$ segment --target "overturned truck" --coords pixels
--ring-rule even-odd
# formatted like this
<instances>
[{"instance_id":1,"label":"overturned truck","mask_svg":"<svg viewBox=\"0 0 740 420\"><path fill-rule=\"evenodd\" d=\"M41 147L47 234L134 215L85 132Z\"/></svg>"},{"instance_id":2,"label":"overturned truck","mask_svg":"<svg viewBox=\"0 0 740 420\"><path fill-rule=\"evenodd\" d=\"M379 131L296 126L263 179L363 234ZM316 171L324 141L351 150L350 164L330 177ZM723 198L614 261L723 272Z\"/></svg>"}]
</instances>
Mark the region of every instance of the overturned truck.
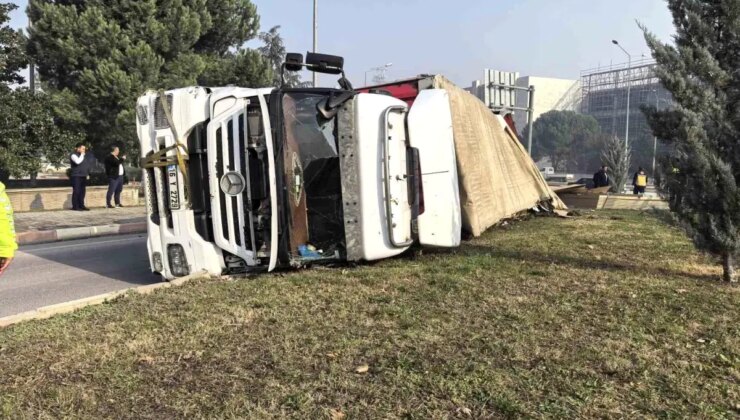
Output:
<instances>
[{"instance_id":1,"label":"overturned truck","mask_svg":"<svg viewBox=\"0 0 740 420\"><path fill-rule=\"evenodd\" d=\"M151 268L168 280L204 270L214 275L266 271L281 267L298 267L316 263L377 260L399 255L415 244L433 247L459 247L463 222L472 233L479 234L490 220L468 209L476 170L485 175L484 163L472 172L461 160L460 133L454 85L422 90L416 95L412 105L385 92L360 92L344 77L342 57L308 53L288 55L282 71L310 70L340 76L337 88L269 88L261 89L192 87L144 94L137 102L137 128L141 146L148 217L148 248ZM510 214L540 204L560 206L543 181L532 177L541 191L538 198L515 203L521 208L505 208ZM491 132L503 130L490 112L484 118L493 118L497 126L476 141L491 142ZM494 189L524 188L518 178ZM485 116L470 115L470 124ZM478 184L489 182L481 175Z\"/></svg>"}]
</instances>

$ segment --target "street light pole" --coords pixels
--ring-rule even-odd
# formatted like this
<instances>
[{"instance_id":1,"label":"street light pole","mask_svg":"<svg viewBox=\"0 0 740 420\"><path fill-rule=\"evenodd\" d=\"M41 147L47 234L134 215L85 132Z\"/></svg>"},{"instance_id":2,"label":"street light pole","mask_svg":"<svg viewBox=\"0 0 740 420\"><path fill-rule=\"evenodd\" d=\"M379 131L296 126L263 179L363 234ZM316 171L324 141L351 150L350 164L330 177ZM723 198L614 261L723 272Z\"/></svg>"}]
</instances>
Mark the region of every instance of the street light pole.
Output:
<instances>
[{"instance_id":1,"label":"street light pole","mask_svg":"<svg viewBox=\"0 0 740 420\"><path fill-rule=\"evenodd\" d=\"M654 146L652 164L652 173L653 179L655 176L656 165L657 147L657 135L654 135ZM651 93L655 94L656 100L656 110L659 110L661 100L662 101L667 102L666 100L658 97L658 94L656 90L652 90Z\"/></svg>"},{"instance_id":2,"label":"street light pole","mask_svg":"<svg viewBox=\"0 0 740 420\"><path fill-rule=\"evenodd\" d=\"M318 30L318 0L313 0L313 52L316 53L318 49L318 40L317 36ZM312 80L313 82L313 87L317 87L318 79L318 74L315 72L313 72Z\"/></svg>"},{"instance_id":3,"label":"street light pole","mask_svg":"<svg viewBox=\"0 0 740 420\"><path fill-rule=\"evenodd\" d=\"M529 88L528 125L528 130L527 149L531 158L532 155L532 145L533 133L534 111L534 104L535 86L531 85Z\"/></svg>"},{"instance_id":4,"label":"street light pole","mask_svg":"<svg viewBox=\"0 0 740 420\"><path fill-rule=\"evenodd\" d=\"M29 60L29 87L32 94L36 94L36 84L35 63L31 57ZM31 29L32 31L33 24L29 16L28 31L27 30L29 38Z\"/></svg>"},{"instance_id":5,"label":"street light pole","mask_svg":"<svg viewBox=\"0 0 740 420\"><path fill-rule=\"evenodd\" d=\"M630 103L631 87L631 83L627 76L625 79L627 82L627 93L626 116L625 141L625 153L627 153L629 149L629 133L630 111ZM627 73L628 75L631 68L631 55L615 40L613 40L612 43L620 48L628 57L628 66Z\"/></svg>"}]
</instances>

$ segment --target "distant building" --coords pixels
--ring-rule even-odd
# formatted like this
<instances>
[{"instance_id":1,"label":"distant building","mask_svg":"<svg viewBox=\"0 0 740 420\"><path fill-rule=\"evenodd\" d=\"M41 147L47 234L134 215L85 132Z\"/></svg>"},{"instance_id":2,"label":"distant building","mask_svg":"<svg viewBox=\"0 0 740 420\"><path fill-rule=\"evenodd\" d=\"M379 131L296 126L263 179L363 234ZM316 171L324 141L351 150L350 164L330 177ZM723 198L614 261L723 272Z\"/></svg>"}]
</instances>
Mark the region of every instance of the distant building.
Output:
<instances>
[{"instance_id":1,"label":"distant building","mask_svg":"<svg viewBox=\"0 0 740 420\"><path fill-rule=\"evenodd\" d=\"M642 60L631 63L633 65L621 64L585 70L581 74L582 95L581 104L581 113L595 117L604 133L616 136L624 141L626 130L627 100L627 87L630 86L629 125L629 144L632 151L632 170L641 166L651 171L654 155L660 156L666 149L656 142L641 108L644 104L662 109L674 106L669 92L662 86L655 73L655 63L651 60Z\"/></svg>"},{"instance_id":2,"label":"distant building","mask_svg":"<svg viewBox=\"0 0 740 420\"><path fill-rule=\"evenodd\" d=\"M508 90L501 85L508 85L526 88L533 85L535 90L534 101L534 120L544 113L554 110L569 110L578 111L582 95L580 89L580 82L575 80L530 76L519 77L519 73L511 72L503 72L486 69L484 81L474 81L468 91L478 97L492 109L525 108L529 107L529 92L525 90ZM514 120L520 133L523 132L528 123L528 116L526 111L519 109L514 109Z\"/></svg>"},{"instance_id":3,"label":"distant building","mask_svg":"<svg viewBox=\"0 0 740 420\"><path fill-rule=\"evenodd\" d=\"M534 99L534 122L538 119L540 115L555 110L566 111L564 110L578 111L581 98L580 85L579 81L575 80L532 76L525 76L517 79L517 86L524 87L534 86L535 90ZM528 124L527 115L523 111L515 114L515 124L522 129ZM525 91L518 91L516 100L517 104L524 104L521 106L526 106L529 93Z\"/></svg>"}]
</instances>

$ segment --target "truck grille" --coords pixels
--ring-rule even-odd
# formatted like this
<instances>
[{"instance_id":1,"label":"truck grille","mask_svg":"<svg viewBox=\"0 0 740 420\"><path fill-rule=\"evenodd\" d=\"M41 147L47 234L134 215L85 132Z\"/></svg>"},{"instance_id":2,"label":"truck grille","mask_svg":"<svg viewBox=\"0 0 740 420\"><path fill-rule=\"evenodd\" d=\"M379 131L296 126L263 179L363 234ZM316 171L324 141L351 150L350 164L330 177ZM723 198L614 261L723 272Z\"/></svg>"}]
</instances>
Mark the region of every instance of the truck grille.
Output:
<instances>
[{"instance_id":1,"label":"truck grille","mask_svg":"<svg viewBox=\"0 0 740 420\"><path fill-rule=\"evenodd\" d=\"M154 119L155 128L156 130L171 128L165 114L163 106L161 102L161 97L157 96L155 100ZM173 95L171 94L166 95L168 105L170 110L172 110L173 102Z\"/></svg>"},{"instance_id":2,"label":"truck grille","mask_svg":"<svg viewBox=\"0 0 740 420\"><path fill-rule=\"evenodd\" d=\"M147 107L142 105L138 105L136 108L137 118L140 125L144 125L148 123L148 109Z\"/></svg>"},{"instance_id":3,"label":"truck grille","mask_svg":"<svg viewBox=\"0 0 740 420\"><path fill-rule=\"evenodd\" d=\"M159 225L163 217L169 228L173 228L173 223L172 214L169 205L169 186L167 176L167 167L145 168L144 177L146 202L150 219L154 224ZM152 151L150 155L156 152Z\"/></svg>"},{"instance_id":4,"label":"truck grille","mask_svg":"<svg viewBox=\"0 0 740 420\"><path fill-rule=\"evenodd\" d=\"M154 169L150 168L145 170L144 174L145 194L148 213L152 222L158 226L160 222L159 207L159 201L155 181Z\"/></svg>"},{"instance_id":5,"label":"truck grille","mask_svg":"<svg viewBox=\"0 0 740 420\"><path fill-rule=\"evenodd\" d=\"M234 196L226 194L220 186L221 181L228 172L236 172L247 179L247 161L244 113L240 113L227 120L222 122L220 127L215 130L215 158L216 162L215 175L219 184L218 191L213 192L218 201L218 209L213 209L214 213L218 212L220 222L214 222L214 233L220 246L232 254L243 257L249 252L254 252L253 245L250 236L250 225L247 214L248 190L246 186L241 194Z\"/></svg>"}]
</instances>

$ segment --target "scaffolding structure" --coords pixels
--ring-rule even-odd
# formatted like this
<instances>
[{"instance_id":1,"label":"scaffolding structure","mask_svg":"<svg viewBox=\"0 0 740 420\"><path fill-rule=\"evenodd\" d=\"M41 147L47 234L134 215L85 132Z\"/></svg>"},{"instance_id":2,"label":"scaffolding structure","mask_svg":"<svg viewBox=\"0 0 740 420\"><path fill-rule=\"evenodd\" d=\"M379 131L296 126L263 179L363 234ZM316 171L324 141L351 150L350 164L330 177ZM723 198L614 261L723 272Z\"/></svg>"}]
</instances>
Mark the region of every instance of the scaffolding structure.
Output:
<instances>
[{"instance_id":1,"label":"scaffolding structure","mask_svg":"<svg viewBox=\"0 0 740 420\"><path fill-rule=\"evenodd\" d=\"M581 71L582 98L581 105L581 113L594 117L598 122L603 132L617 137L624 141L626 130L627 103L627 93L630 92L629 111L630 118L629 127L629 143L632 153L632 168L642 167L650 171L655 151L655 139L644 115L641 109L643 105L653 106L663 109L672 105L671 95L661 84L655 72L656 65L653 60L638 60L629 65L621 64ZM664 151L662 147L659 147L658 154Z\"/></svg>"}]
</instances>

